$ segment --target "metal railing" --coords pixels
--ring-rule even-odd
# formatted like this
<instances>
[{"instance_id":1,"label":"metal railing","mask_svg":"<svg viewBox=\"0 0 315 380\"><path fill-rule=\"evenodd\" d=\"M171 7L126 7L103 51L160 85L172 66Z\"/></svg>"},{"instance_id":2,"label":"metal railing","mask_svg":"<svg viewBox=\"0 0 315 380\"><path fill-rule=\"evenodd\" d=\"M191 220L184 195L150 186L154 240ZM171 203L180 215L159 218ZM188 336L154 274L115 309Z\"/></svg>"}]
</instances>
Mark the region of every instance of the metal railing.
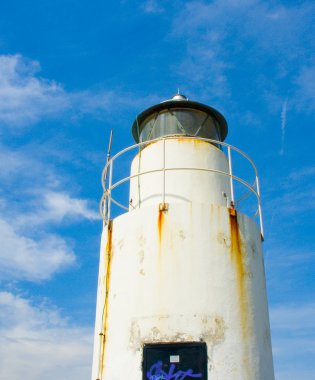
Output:
<instances>
[{"instance_id":1,"label":"metal railing","mask_svg":"<svg viewBox=\"0 0 315 380\"><path fill-rule=\"evenodd\" d=\"M255 211L252 216L258 218L258 222L260 229L262 239L264 238L264 234L261 202L259 180L257 169L254 163L246 153L235 147L229 144L215 140L196 137L185 136L185 139L191 139L204 141L215 145L221 147L222 150L226 152L228 160L228 172L209 168L184 167L176 168L166 168L166 156L165 141L171 139L178 139L178 136L167 136L160 138L135 144L124 149L107 161L102 173L102 186L104 191L100 201L100 213L105 224L107 224L111 217L111 207L113 203L122 210L127 211L134 207L129 203L129 193L127 197L128 201L124 204L118 201L112 196L113 190L125 183L129 183L133 179L150 173L163 172L163 190L161 196L161 202L165 204L166 172L171 171L193 170L198 171L203 171L215 173L228 177L230 186L231 200L227 202L227 206L238 210L241 204L251 195L256 196L256 202ZM163 164L161 168L144 171L124 177L113 183L113 171L114 163L120 157L128 152L135 150L139 152L148 145L158 141L163 141ZM235 175L233 171L233 167L232 152L241 156L249 163L254 172L254 180L252 184L240 177ZM235 183L242 184L247 191L241 194L236 199L235 187ZM140 202L138 208L140 207Z\"/></svg>"}]
</instances>

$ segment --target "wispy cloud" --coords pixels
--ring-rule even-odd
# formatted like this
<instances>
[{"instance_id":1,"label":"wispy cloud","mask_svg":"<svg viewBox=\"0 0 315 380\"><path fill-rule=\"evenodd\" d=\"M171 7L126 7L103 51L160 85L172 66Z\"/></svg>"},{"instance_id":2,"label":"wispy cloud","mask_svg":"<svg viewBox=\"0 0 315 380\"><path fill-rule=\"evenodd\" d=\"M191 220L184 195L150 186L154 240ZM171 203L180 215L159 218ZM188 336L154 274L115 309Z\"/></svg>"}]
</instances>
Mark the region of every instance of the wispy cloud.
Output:
<instances>
[{"instance_id":1,"label":"wispy cloud","mask_svg":"<svg viewBox=\"0 0 315 380\"><path fill-rule=\"evenodd\" d=\"M84 220L95 221L100 219L97 204L85 199L73 195L70 187L66 185L66 178L56 174L55 169L52 165L35 159L21 151L19 152L2 147L0 154L0 181L1 187L0 209L1 213L0 224L0 256L1 260L0 271L2 279L7 281L14 280L42 281L50 279L54 274L73 267L76 261L75 250L75 243L55 230L66 224L78 223Z\"/></svg>"},{"instance_id":2,"label":"wispy cloud","mask_svg":"<svg viewBox=\"0 0 315 380\"><path fill-rule=\"evenodd\" d=\"M307 242L302 242L298 241L294 243L289 243L286 241L279 241L278 237L272 238L269 237L269 239L265 246L264 252L268 286L272 293L273 299L295 299L295 297L301 298L300 291L297 295L297 290L305 286L305 283L312 274L312 270L314 255L314 248ZM312 296L313 288L309 287L303 291L303 297L308 296L306 295Z\"/></svg>"},{"instance_id":3,"label":"wispy cloud","mask_svg":"<svg viewBox=\"0 0 315 380\"><path fill-rule=\"evenodd\" d=\"M36 149L36 154L30 154L29 149L24 150L22 146L19 151L0 145L0 183L2 183L2 200L1 207L3 215L8 215L16 220L15 225L20 227L24 224L30 225L34 225L67 221L73 221L85 219L93 221L99 219L97 203L73 195L67 178L59 173L49 160L50 154L47 149L40 153L40 148ZM23 211L21 214L21 206L18 202L23 195Z\"/></svg>"},{"instance_id":4,"label":"wispy cloud","mask_svg":"<svg viewBox=\"0 0 315 380\"><path fill-rule=\"evenodd\" d=\"M1 260L0 273L3 280L26 280L36 282L49 279L57 273L73 266L76 262L76 257L74 251L75 245L68 239L53 232L56 225L61 226L66 223L70 224L86 220L94 221L100 219L98 211L91 208L87 200L73 197L66 192L46 191L33 194L24 195L23 208L21 213L21 204L11 208L9 201L2 197L0 204L2 215L0 219L0 256Z\"/></svg>"},{"instance_id":5,"label":"wispy cloud","mask_svg":"<svg viewBox=\"0 0 315 380\"><path fill-rule=\"evenodd\" d=\"M274 180L270 184L266 189L266 195L264 208L265 210L265 215L275 215L279 223L281 217L281 223L284 225L286 221L292 224L293 220L286 217L294 215L296 220L301 214L311 214L315 207L315 190L314 188L315 166L303 166L303 165L292 170L286 175L280 175Z\"/></svg>"},{"instance_id":6,"label":"wispy cloud","mask_svg":"<svg viewBox=\"0 0 315 380\"><path fill-rule=\"evenodd\" d=\"M96 207L94 210L90 205L88 200L72 197L67 192L48 191L41 192L37 198L37 205L32 212L25 212L21 215L17 216L16 224L21 227L27 225L36 226L51 223L61 223L67 221L72 221L85 219L91 221L100 220L100 215Z\"/></svg>"},{"instance_id":7,"label":"wispy cloud","mask_svg":"<svg viewBox=\"0 0 315 380\"><path fill-rule=\"evenodd\" d=\"M10 147L0 143L0 182L2 185L2 193L7 187L9 190L7 195L14 194L17 190L21 195L21 191L24 193L36 188L45 189L54 189L61 185L62 179L56 170L51 159L52 153L47 151L48 147L46 143L45 151L41 152L42 147L36 144L32 144L26 147L20 145L18 149ZM55 149L54 153L60 157L63 154Z\"/></svg>"},{"instance_id":8,"label":"wispy cloud","mask_svg":"<svg viewBox=\"0 0 315 380\"><path fill-rule=\"evenodd\" d=\"M179 39L185 38L186 54L174 68L178 76L184 76L186 82L190 83L201 94L214 99L220 98L224 100L237 90L243 92L243 88L249 95L264 101L264 93L272 88L278 98L281 86L277 86L285 78L287 87L294 93L297 89L297 84L306 88L306 94L313 93L313 81L308 81L313 71L309 65L308 46L314 46L314 24L312 18L315 8L311 1L287 6L277 3L267 3L260 0L236 1L231 0L227 1L217 0L210 2L197 0L186 2L174 19L172 31L172 37ZM298 98L291 104L296 107ZM305 65L305 70L300 69ZM272 68L269 62L273 62ZM299 71L300 75L296 76Z\"/></svg>"},{"instance_id":9,"label":"wispy cloud","mask_svg":"<svg viewBox=\"0 0 315 380\"><path fill-rule=\"evenodd\" d=\"M0 378L11 380L29 379L36 380L45 379L49 380L74 378L80 380L89 379L92 356L92 333L91 329L79 326L72 326L68 320L61 315L59 311L50 304L45 302L36 306L26 298L7 292L0 292L0 317L1 321L0 334Z\"/></svg>"},{"instance_id":10,"label":"wispy cloud","mask_svg":"<svg viewBox=\"0 0 315 380\"><path fill-rule=\"evenodd\" d=\"M1 241L0 252L1 264L0 271L2 280L17 280L40 281L49 279L54 274L74 265L76 260L74 253L67 242L59 236L52 234L46 234L35 239L27 236L14 229L11 223L0 218L0 243Z\"/></svg>"},{"instance_id":11,"label":"wispy cloud","mask_svg":"<svg viewBox=\"0 0 315 380\"><path fill-rule=\"evenodd\" d=\"M311 177L315 176L315 166L312 166L308 167L303 167L298 170L296 170L292 171L289 175L289 178L295 181L300 181L303 179L308 179Z\"/></svg>"},{"instance_id":12,"label":"wispy cloud","mask_svg":"<svg viewBox=\"0 0 315 380\"><path fill-rule=\"evenodd\" d=\"M286 304L271 307L270 312L273 346L274 357L276 373L276 378L280 380L310 379L314 377L313 368L313 360L315 352L315 303L296 303L294 304Z\"/></svg>"},{"instance_id":13,"label":"wispy cloud","mask_svg":"<svg viewBox=\"0 0 315 380\"><path fill-rule=\"evenodd\" d=\"M315 189L311 186L306 187L302 189L297 186L296 188L292 188L288 189L282 193L279 191L278 195L273 196L270 200L266 202L265 210L273 212L280 214L284 217L285 216L296 214L295 215L306 212L311 212L315 207Z\"/></svg>"},{"instance_id":14,"label":"wispy cloud","mask_svg":"<svg viewBox=\"0 0 315 380\"><path fill-rule=\"evenodd\" d=\"M45 116L52 116L69 108L70 104L68 96L60 84L35 76L40 69L39 62L24 59L21 55L0 55L0 121L2 124L25 125L36 122L41 118Z\"/></svg>"},{"instance_id":15,"label":"wispy cloud","mask_svg":"<svg viewBox=\"0 0 315 380\"><path fill-rule=\"evenodd\" d=\"M138 108L152 100L152 95L148 98L144 97L138 97L125 91L122 97L118 90L108 89L97 89L93 90L89 89L78 91L67 91L62 84L56 82L56 81L39 76L40 68L40 62L28 59L19 54L14 55L0 55L0 123L6 126L17 127L27 126L38 122L44 119L55 119L67 115L71 118L76 119L82 115L91 114L97 117L105 117L113 112L113 110L121 109Z\"/></svg>"},{"instance_id":16,"label":"wispy cloud","mask_svg":"<svg viewBox=\"0 0 315 380\"><path fill-rule=\"evenodd\" d=\"M291 330L292 333L297 334L307 330L311 330L315 334L315 303L310 303L296 304L288 304L273 306L271 309L271 316L272 324L273 328L279 332ZM315 349L314 345L313 347L308 347L312 350ZM308 350L307 346L305 349Z\"/></svg>"},{"instance_id":17,"label":"wispy cloud","mask_svg":"<svg viewBox=\"0 0 315 380\"><path fill-rule=\"evenodd\" d=\"M48 220L60 221L66 217L79 217L84 219L93 220L100 220L100 216L98 212L92 209L89 205L87 200L78 198L71 197L66 193L50 192L45 194L46 211L45 209L44 213L48 215Z\"/></svg>"}]
</instances>

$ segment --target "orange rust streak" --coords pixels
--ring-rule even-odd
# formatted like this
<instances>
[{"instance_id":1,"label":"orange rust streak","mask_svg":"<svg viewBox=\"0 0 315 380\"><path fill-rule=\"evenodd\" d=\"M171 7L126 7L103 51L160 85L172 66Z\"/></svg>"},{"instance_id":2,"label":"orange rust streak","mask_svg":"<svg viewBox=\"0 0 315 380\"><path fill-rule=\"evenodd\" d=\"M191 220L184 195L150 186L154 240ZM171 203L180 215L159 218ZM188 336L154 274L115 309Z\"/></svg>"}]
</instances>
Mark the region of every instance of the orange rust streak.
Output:
<instances>
[{"instance_id":1,"label":"orange rust streak","mask_svg":"<svg viewBox=\"0 0 315 380\"><path fill-rule=\"evenodd\" d=\"M179 143L184 142L189 142L193 141L193 143L197 145L202 145L207 144L209 143L203 140L199 140L198 137L192 138L188 138L184 136L179 135L176 139Z\"/></svg>"},{"instance_id":2,"label":"orange rust streak","mask_svg":"<svg viewBox=\"0 0 315 380\"><path fill-rule=\"evenodd\" d=\"M158 232L159 242L161 243L162 238L162 234L164 218L164 214L163 210L160 209L159 211L158 218Z\"/></svg>"},{"instance_id":3,"label":"orange rust streak","mask_svg":"<svg viewBox=\"0 0 315 380\"><path fill-rule=\"evenodd\" d=\"M247 299L245 279L245 271L242 250L242 244L239 231L239 227L237 219L237 214L234 209L230 209L229 221L230 219L231 239L231 255L232 259L235 263L236 267L237 281L239 296L240 315L243 338L246 338L248 331L248 320Z\"/></svg>"},{"instance_id":4,"label":"orange rust streak","mask_svg":"<svg viewBox=\"0 0 315 380\"><path fill-rule=\"evenodd\" d=\"M106 248L106 255L107 259L106 272L105 283L106 289L104 306L103 313L103 318L102 323L103 321L102 334L102 347L100 361L100 371L99 376L100 380L103 378L104 362L105 351L106 345L107 335L106 337L108 326L108 304L110 284L111 267L112 257L112 221L109 221L108 226L108 232Z\"/></svg>"}]
</instances>

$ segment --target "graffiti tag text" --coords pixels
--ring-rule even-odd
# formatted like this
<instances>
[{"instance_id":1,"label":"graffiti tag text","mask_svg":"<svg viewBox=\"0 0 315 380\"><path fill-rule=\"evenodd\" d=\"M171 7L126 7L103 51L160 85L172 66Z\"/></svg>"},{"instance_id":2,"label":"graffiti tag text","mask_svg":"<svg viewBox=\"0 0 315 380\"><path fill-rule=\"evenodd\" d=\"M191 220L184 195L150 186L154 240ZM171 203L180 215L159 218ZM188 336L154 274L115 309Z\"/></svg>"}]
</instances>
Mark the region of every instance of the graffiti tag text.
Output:
<instances>
[{"instance_id":1,"label":"graffiti tag text","mask_svg":"<svg viewBox=\"0 0 315 380\"><path fill-rule=\"evenodd\" d=\"M159 361L152 365L150 369L147 373L147 379L150 380L182 380L190 378L202 378L202 373L194 374L192 369L188 369L187 371L177 370L179 371L175 372L175 365L171 363L168 373L163 370L163 365L162 361Z\"/></svg>"}]
</instances>

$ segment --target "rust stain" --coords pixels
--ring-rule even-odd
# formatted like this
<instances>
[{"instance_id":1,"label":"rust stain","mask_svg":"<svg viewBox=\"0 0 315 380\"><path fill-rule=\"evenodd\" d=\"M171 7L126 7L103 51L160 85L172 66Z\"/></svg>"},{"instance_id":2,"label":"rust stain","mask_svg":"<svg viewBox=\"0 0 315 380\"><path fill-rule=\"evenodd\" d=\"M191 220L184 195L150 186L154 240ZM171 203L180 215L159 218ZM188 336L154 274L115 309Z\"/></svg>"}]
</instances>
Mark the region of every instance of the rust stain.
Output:
<instances>
[{"instance_id":1,"label":"rust stain","mask_svg":"<svg viewBox=\"0 0 315 380\"><path fill-rule=\"evenodd\" d=\"M108 323L108 311L110 283L111 268L112 258L112 231L113 223L111 219L108 224L107 234L107 242L105 251L106 257L106 265L105 272L106 270L105 281L106 290L105 295L105 299L102 318L102 332L100 333L101 339L100 365L99 366L99 379L102 380L103 376L104 364L105 353L107 337Z\"/></svg>"},{"instance_id":2,"label":"rust stain","mask_svg":"<svg viewBox=\"0 0 315 380\"><path fill-rule=\"evenodd\" d=\"M196 145L204 145L209 143L203 140L199 140L198 137L192 138L187 137L183 136L183 137L179 135L176 139L179 143L193 142L195 146Z\"/></svg>"},{"instance_id":3,"label":"rust stain","mask_svg":"<svg viewBox=\"0 0 315 380\"><path fill-rule=\"evenodd\" d=\"M158 221L157 225L158 229L158 233L159 243L161 243L162 239L162 235L164 222L165 216L164 218L164 213L168 211L169 206L168 203L160 203L159 206Z\"/></svg>"},{"instance_id":4,"label":"rust stain","mask_svg":"<svg viewBox=\"0 0 315 380\"><path fill-rule=\"evenodd\" d=\"M250 329L249 322L248 300L248 296L246 288L246 277L247 275L244 260L244 252L242 244L237 217L237 211L233 208L229 208L229 216L231 236L231 246L230 250L231 254L231 258L235 265L236 271L238 292L239 294L239 304L240 320L242 336L245 345L248 338ZM244 351L243 364L250 379L250 374L251 372L248 360L249 360L248 352Z\"/></svg>"},{"instance_id":5,"label":"rust stain","mask_svg":"<svg viewBox=\"0 0 315 380\"><path fill-rule=\"evenodd\" d=\"M158 219L158 234L159 242L161 243L162 238L162 234L164 218L164 212L160 209L159 208Z\"/></svg>"},{"instance_id":6,"label":"rust stain","mask_svg":"<svg viewBox=\"0 0 315 380\"><path fill-rule=\"evenodd\" d=\"M239 227L237 219L237 213L235 209L229 209L229 216L231 235L231 257L234 262L236 266L236 270L239 295L240 306L241 322L244 338L247 334L247 314L247 299L245 279L246 275L245 266L243 260L242 248L242 244L239 231Z\"/></svg>"},{"instance_id":7,"label":"rust stain","mask_svg":"<svg viewBox=\"0 0 315 380\"><path fill-rule=\"evenodd\" d=\"M206 146L204 147L208 148L210 143L212 145L210 146L217 149L219 148L215 145L214 144L216 143L211 143L211 142L199 139L198 140L198 136L191 136L195 138L191 138L183 136L183 137L179 135L178 138L176 135L176 141L179 143L184 143L191 142L196 146L194 147L202 146Z\"/></svg>"}]
</instances>

